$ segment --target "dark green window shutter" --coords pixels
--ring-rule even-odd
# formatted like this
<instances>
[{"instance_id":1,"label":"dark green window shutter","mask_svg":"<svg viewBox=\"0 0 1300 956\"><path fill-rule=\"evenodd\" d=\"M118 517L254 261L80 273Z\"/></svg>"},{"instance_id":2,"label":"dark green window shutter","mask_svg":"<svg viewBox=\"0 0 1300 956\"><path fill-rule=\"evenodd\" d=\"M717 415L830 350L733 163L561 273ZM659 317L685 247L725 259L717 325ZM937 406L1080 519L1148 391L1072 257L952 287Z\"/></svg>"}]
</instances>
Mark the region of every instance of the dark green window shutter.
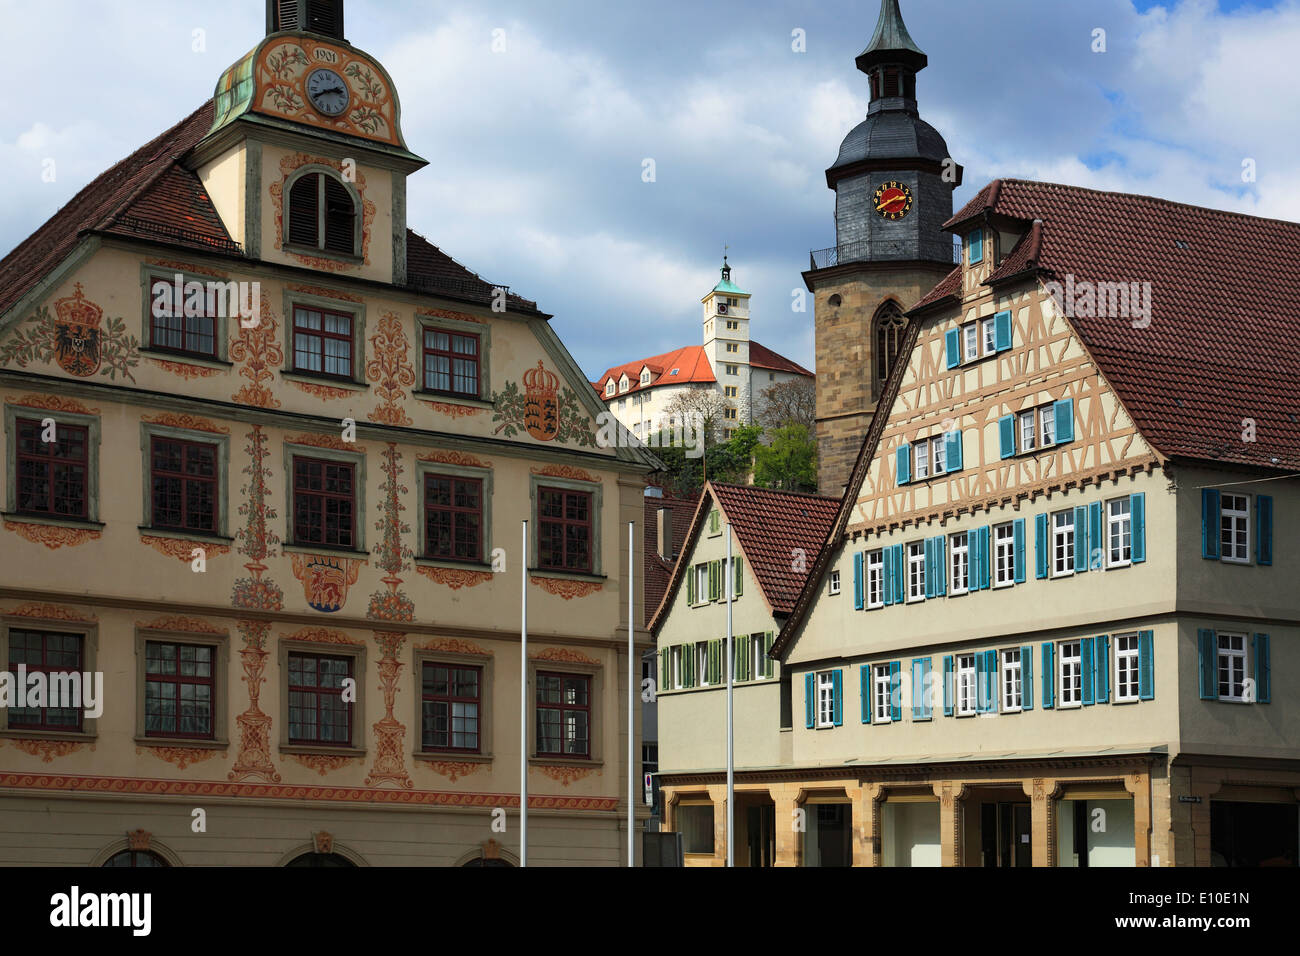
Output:
<instances>
[{"instance_id":1,"label":"dark green window shutter","mask_svg":"<svg viewBox=\"0 0 1300 956\"><path fill-rule=\"evenodd\" d=\"M995 348L998 353L1012 349L1012 314L1010 310L999 312L995 315Z\"/></svg>"},{"instance_id":2,"label":"dark green window shutter","mask_svg":"<svg viewBox=\"0 0 1300 956\"><path fill-rule=\"evenodd\" d=\"M1037 579L1044 579L1048 577L1049 571L1050 538L1050 516L1044 513L1036 516L1035 521L1036 573Z\"/></svg>"},{"instance_id":3,"label":"dark green window shutter","mask_svg":"<svg viewBox=\"0 0 1300 956\"><path fill-rule=\"evenodd\" d=\"M719 562L713 561L708 563L708 600L715 603L719 598L720 592L719 583L720 585Z\"/></svg>"},{"instance_id":4,"label":"dark green window shutter","mask_svg":"<svg viewBox=\"0 0 1300 956\"><path fill-rule=\"evenodd\" d=\"M1109 636L1103 635L1093 639L1094 646L1095 672L1095 686L1094 690L1096 703L1103 704L1108 702L1110 674L1109 669L1109 648L1110 640Z\"/></svg>"},{"instance_id":5,"label":"dark green window shutter","mask_svg":"<svg viewBox=\"0 0 1300 956\"><path fill-rule=\"evenodd\" d=\"M1146 562L1145 516L1145 497L1144 492L1130 496L1131 532L1131 560L1133 564Z\"/></svg>"},{"instance_id":6,"label":"dark green window shutter","mask_svg":"<svg viewBox=\"0 0 1300 956\"><path fill-rule=\"evenodd\" d=\"M1016 453L1015 432L1014 423L1015 419L1012 414L999 418L1000 457L1005 460L1014 457Z\"/></svg>"},{"instance_id":7,"label":"dark green window shutter","mask_svg":"<svg viewBox=\"0 0 1300 956\"><path fill-rule=\"evenodd\" d=\"M748 646L748 636L733 636L731 660L733 679L737 683L747 680Z\"/></svg>"},{"instance_id":8,"label":"dark green window shutter","mask_svg":"<svg viewBox=\"0 0 1300 956\"><path fill-rule=\"evenodd\" d=\"M943 710L945 716L953 716L953 694L954 660L953 655L946 655L943 660Z\"/></svg>"},{"instance_id":9,"label":"dark green window shutter","mask_svg":"<svg viewBox=\"0 0 1300 956\"><path fill-rule=\"evenodd\" d=\"M1026 520L1021 518L1015 520L1013 526L1014 562L1014 580L1017 584L1026 582L1026 557L1025 552Z\"/></svg>"},{"instance_id":10,"label":"dark green window shutter","mask_svg":"<svg viewBox=\"0 0 1300 956\"><path fill-rule=\"evenodd\" d=\"M1074 507L1074 569L1076 573L1086 572L1089 568L1088 552L1087 507Z\"/></svg>"},{"instance_id":11,"label":"dark green window shutter","mask_svg":"<svg viewBox=\"0 0 1300 956\"><path fill-rule=\"evenodd\" d=\"M805 675L805 694L806 728L813 729L815 725L815 673L809 673Z\"/></svg>"},{"instance_id":12,"label":"dark green window shutter","mask_svg":"<svg viewBox=\"0 0 1300 956\"><path fill-rule=\"evenodd\" d=\"M854 553L853 568L854 606L855 610L863 610L865 606L865 552Z\"/></svg>"},{"instance_id":13,"label":"dark green window shutter","mask_svg":"<svg viewBox=\"0 0 1300 956\"><path fill-rule=\"evenodd\" d=\"M1042 646L1041 656L1042 664L1042 705L1045 710L1054 708L1055 690L1054 644L1046 641Z\"/></svg>"},{"instance_id":14,"label":"dark green window shutter","mask_svg":"<svg viewBox=\"0 0 1300 956\"><path fill-rule=\"evenodd\" d=\"M1029 711L1034 709L1033 652L1033 646L1021 646L1021 668L1022 710Z\"/></svg>"},{"instance_id":15,"label":"dark green window shutter","mask_svg":"<svg viewBox=\"0 0 1300 956\"><path fill-rule=\"evenodd\" d=\"M686 568L688 605L694 605L697 599L695 586L696 576L694 567L689 566Z\"/></svg>"},{"instance_id":16,"label":"dark green window shutter","mask_svg":"<svg viewBox=\"0 0 1300 956\"><path fill-rule=\"evenodd\" d=\"M1150 700L1154 698L1154 686L1153 631L1147 630L1139 632L1139 699L1144 700Z\"/></svg>"},{"instance_id":17,"label":"dark green window shutter","mask_svg":"<svg viewBox=\"0 0 1300 956\"><path fill-rule=\"evenodd\" d=\"M1253 637L1253 647L1255 686L1255 699L1257 703L1266 704L1271 703L1271 677L1270 638L1268 634L1256 633Z\"/></svg>"},{"instance_id":18,"label":"dark green window shutter","mask_svg":"<svg viewBox=\"0 0 1300 956\"><path fill-rule=\"evenodd\" d=\"M726 651L726 638L713 641L713 667L714 671L711 683L719 685L726 683L726 672L724 671Z\"/></svg>"},{"instance_id":19,"label":"dark green window shutter","mask_svg":"<svg viewBox=\"0 0 1300 956\"><path fill-rule=\"evenodd\" d=\"M682 688L688 688L694 686L693 679L695 644L691 643L681 645L681 653L680 657L682 676Z\"/></svg>"},{"instance_id":20,"label":"dark green window shutter","mask_svg":"<svg viewBox=\"0 0 1300 956\"><path fill-rule=\"evenodd\" d=\"M955 328L947 331L945 335L946 357L946 365L949 370L960 366L962 358L960 335L960 329Z\"/></svg>"},{"instance_id":21,"label":"dark green window shutter","mask_svg":"<svg viewBox=\"0 0 1300 956\"><path fill-rule=\"evenodd\" d=\"M1217 651L1215 633L1210 629L1198 629L1200 699L1207 700L1218 700L1217 683Z\"/></svg>"},{"instance_id":22,"label":"dark green window shutter","mask_svg":"<svg viewBox=\"0 0 1300 956\"><path fill-rule=\"evenodd\" d=\"M894 661L889 663L890 671L890 684L891 722L902 722L901 687L901 666L899 661Z\"/></svg>"},{"instance_id":23,"label":"dark green window shutter","mask_svg":"<svg viewBox=\"0 0 1300 956\"><path fill-rule=\"evenodd\" d=\"M1105 525L1103 517L1103 505L1100 501L1088 504L1089 522L1088 538L1089 552L1089 567L1094 570L1104 569L1105 533Z\"/></svg>"},{"instance_id":24,"label":"dark green window shutter","mask_svg":"<svg viewBox=\"0 0 1300 956\"><path fill-rule=\"evenodd\" d=\"M1256 560L1259 565L1266 566L1273 564L1273 497L1264 495L1256 495Z\"/></svg>"},{"instance_id":25,"label":"dark green window shutter","mask_svg":"<svg viewBox=\"0 0 1300 956\"><path fill-rule=\"evenodd\" d=\"M769 656L774 642L774 632L766 632L765 637L764 676L769 678L774 676L775 666L775 661Z\"/></svg>"},{"instance_id":26,"label":"dark green window shutter","mask_svg":"<svg viewBox=\"0 0 1300 956\"><path fill-rule=\"evenodd\" d=\"M1091 638L1085 638L1080 641L1082 701L1083 705L1091 707L1094 703L1094 679L1095 675L1094 644Z\"/></svg>"},{"instance_id":27,"label":"dark green window shutter","mask_svg":"<svg viewBox=\"0 0 1300 956\"><path fill-rule=\"evenodd\" d=\"M1220 556L1220 492L1216 489L1202 489L1202 543L1203 557L1207 559L1218 560Z\"/></svg>"},{"instance_id":28,"label":"dark green window shutter","mask_svg":"<svg viewBox=\"0 0 1300 956\"><path fill-rule=\"evenodd\" d=\"M842 726L843 722L843 705L842 682L842 669L837 669L832 672L833 682L832 721L835 727Z\"/></svg>"},{"instance_id":29,"label":"dark green window shutter","mask_svg":"<svg viewBox=\"0 0 1300 956\"><path fill-rule=\"evenodd\" d=\"M870 665L864 664L860 666L861 723L866 724L871 724L871 698L872 691L870 677Z\"/></svg>"},{"instance_id":30,"label":"dark green window shutter","mask_svg":"<svg viewBox=\"0 0 1300 956\"><path fill-rule=\"evenodd\" d=\"M716 510L710 511L709 520L709 527L710 533L718 533L720 530L720 513Z\"/></svg>"},{"instance_id":31,"label":"dark green window shutter","mask_svg":"<svg viewBox=\"0 0 1300 956\"><path fill-rule=\"evenodd\" d=\"M733 597L740 598L743 593L743 558L736 555L733 559L734 580L733 585Z\"/></svg>"},{"instance_id":32,"label":"dark green window shutter","mask_svg":"<svg viewBox=\"0 0 1300 956\"><path fill-rule=\"evenodd\" d=\"M899 486L905 485L910 481L911 467L911 445L907 443L899 444L896 454L896 479Z\"/></svg>"},{"instance_id":33,"label":"dark green window shutter","mask_svg":"<svg viewBox=\"0 0 1300 956\"><path fill-rule=\"evenodd\" d=\"M1054 410L1056 427L1055 444L1068 444L1074 440L1074 399L1063 399L1054 403Z\"/></svg>"}]
</instances>

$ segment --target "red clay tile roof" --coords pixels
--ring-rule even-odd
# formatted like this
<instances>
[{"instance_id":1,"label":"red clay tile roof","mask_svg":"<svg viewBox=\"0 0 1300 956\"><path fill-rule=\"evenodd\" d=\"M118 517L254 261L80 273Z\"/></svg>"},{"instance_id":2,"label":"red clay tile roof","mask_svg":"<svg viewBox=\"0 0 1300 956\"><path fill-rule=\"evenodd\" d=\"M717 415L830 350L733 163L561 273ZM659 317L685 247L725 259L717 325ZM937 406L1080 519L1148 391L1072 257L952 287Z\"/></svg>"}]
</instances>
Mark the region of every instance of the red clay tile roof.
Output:
<instances>
[{"instance_id":1,"label":"red clay tile roof","mask_svg":"<svg viewBox=\"0 0 1300 956\"><path fill-rule=\"evenodd\" d=\"M812 377L814 373L755 341L750 341L750 365L754 367Z\"/></svg>"},{"instance_id":2,"label":"red clay tile roof","mask_svg":"<svg viewBox=\"0 0 1300 956\"><path fill-rule=\"evenodd\" d=\"M989 185L947 224L956 225L984 211L1022 221L1030 232L990 278L991 284L1034 269L1051 281L1151 283L1151 324L1135 328L1133 318L1071 317L1071 322L1144 436L1164 455L1289 470L1300 469L1300 224L1175 203L1163 199L1018 180L1001 180ZM1241 441L1245 419L1256 422L1256 442Z\"/></svg>"},{"instance_id":3,"label":"red clay tile roof","mask_svg":"<svg viewBox=\"0 0 1300 956\"><path fill-rule=\"evenodd\" d=\"M647 623L661 603L671 580L675 561L665 561L658 555L658 529L657 512L662 508L668 509L671 516L674 558L679 554L689 532L698 501L678 498L645 497L644 502L644 566L643 587L645 619Z\"/></svg>"},{"instance_id":4,"label":"red clay tile roof","mask_svg":"<svg viewBox=\"0 0 1300 956\"><path fill-rule=\"evenodd\" d=\"M962 266L958 265L914 306L912 310L919 310L943 299L958 294L961 290Z\"/></svg>"},{"instance_id":5,"label":"red clay tile roof","mask_svg":"<svg viewBox=\"0 0 1300 956\"><path fill-rule=\"evenodd\" d=\"M616 385L624 373L628 375L630 386L627 392L615 392L617 397L661 386L688 383L715 384L716 379L703 346L688 346L674 351L610 368L592 384L602 399L608 401L604 393L606 383L613 377ZM753 367L813 377L814 373L755 341L750 342L750 363ZM640 372L647 367L652 371L651 383L645 387L640 384ZM677 375L672 374L674 369L679 370Z\"/></svg>"},{"instance_id":6,"label":"red clay tile roof","mask_svg":"<svg viewBox=\"0 0 1300 956\"><path fill-rule=\"evenodd\" d=\"M93 232L141 239L186 249L241 255L241 250L232 240L196 173L184 167L182 160L207 134L213 122L213 106L210 100L191 115L97 177L0 262L0 315L7 311L73 252L83 238ZM490 302L495 286L456 262L415 232L408 230L408 287L433 294L446 293L476 301ZM507 300L518 308L535 311L536 304L511 293Z\"/></svg>"}]
</instances>

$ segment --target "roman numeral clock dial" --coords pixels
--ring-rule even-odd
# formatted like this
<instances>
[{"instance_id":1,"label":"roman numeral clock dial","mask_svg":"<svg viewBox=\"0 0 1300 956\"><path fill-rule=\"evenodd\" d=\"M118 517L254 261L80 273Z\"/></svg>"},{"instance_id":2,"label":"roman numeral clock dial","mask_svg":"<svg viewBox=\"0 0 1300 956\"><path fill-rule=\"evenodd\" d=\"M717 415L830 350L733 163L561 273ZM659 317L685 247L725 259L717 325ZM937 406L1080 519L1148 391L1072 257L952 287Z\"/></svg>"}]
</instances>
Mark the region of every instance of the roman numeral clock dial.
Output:
<instances>
[{"instance_id":1,"label":"roman numeral clock dial","mask_svg":"<svg viewBox=\"0 0 1300 956\"><path fill-rule=\"evenodd\" d=\"M307 81L307 92L311 103L318 112L329 117L335 117L344 113L350 101L350 92L346 83L338 73L329 69L321 68L312 72Z\"/></svg>"}]
</instances>

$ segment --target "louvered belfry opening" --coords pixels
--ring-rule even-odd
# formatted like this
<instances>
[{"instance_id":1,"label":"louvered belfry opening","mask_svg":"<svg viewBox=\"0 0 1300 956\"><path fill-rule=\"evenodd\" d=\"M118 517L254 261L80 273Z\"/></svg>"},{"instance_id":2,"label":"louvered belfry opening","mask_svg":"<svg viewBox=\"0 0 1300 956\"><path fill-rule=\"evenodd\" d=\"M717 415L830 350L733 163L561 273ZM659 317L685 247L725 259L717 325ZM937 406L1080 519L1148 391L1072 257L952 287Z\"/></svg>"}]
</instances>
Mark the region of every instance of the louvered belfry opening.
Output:
<instances>
[{"instance_id":1,"label":"louvered belfry opening","mask_svg":"<svg viewBox=\"0 0 1300 956\"><path fill-rule=\"evenodd\" d=\"M289 192L288 240L291 245L314 248L347 255L356 254L356 208L351 195L345 186L335 178L321 173L304 175L294 183Z\"/></svg>"},{"instance_id":2,"label":"louvered belfry opening","mask_svg":"<svg viewBox=\"0 0 1300 956\"><path fill-rule=\"evenodd\" d=\"M268 0L268 33L303 30L344 41L344 0Z\"/></svg>"}]
</instances>

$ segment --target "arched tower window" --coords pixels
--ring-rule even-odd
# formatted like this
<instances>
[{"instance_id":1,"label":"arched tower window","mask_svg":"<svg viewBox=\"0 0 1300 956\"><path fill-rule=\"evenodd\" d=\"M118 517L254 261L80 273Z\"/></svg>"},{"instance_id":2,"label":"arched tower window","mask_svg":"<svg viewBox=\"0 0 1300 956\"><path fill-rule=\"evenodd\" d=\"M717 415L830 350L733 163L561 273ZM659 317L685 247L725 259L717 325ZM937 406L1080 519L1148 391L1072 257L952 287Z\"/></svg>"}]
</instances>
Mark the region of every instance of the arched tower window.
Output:
<instances>
[{"instance_id":1,"label":"arched tower window","mask_svg":"<svg viewBox=\"0 0 1300 956\"><path fill-rule=\"evenodd\" d=\"M877 312L874 324L874 341L876 373L876 394L879 394L896 361L907 326L907 321L897 303L891 300L883 304Z\"/></svg>"},{"instance_id":2,"label":"arched tower window","mask_svg":"<svg viewBox=\"0 0 1300 956\"><path fill-rule=\"evenodd\" d=\"M345 185L334 176L321 172L312 172L301 176L293 182L288 192L287 240L289 244L347 255L359 254L357 211L352 195Z\"/></svg>"},{"instance_id":3,"label":"arched tower window","mask_svg":"<svg viewBox=\"0 0 1300 956\"><path fill-rule=\"evenodd\" d=\"M165 868L171 865L160 856L150 851L136 850L124 850L114 855L104 862L101 866L113 868Z\"/></svg>"}]
</instances>

